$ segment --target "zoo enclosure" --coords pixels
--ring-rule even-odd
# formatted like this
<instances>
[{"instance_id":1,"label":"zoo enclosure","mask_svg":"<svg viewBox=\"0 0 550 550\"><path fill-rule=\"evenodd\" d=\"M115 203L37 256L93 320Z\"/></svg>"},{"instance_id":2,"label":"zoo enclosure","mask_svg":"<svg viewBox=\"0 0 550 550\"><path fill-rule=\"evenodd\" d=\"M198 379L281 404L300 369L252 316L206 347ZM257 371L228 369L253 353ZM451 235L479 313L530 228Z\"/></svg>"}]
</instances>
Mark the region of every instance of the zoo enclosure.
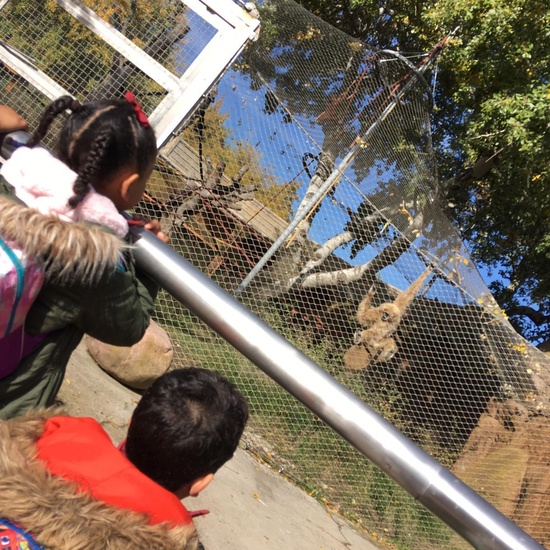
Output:
<instances>
[{"instance_id":1,"label":"zoo enclosure","mask_svg":"<svg viewBox=\"0 0 550 550\"><path fill-rule=\"evenodd\" d=\"M87 14L84 20L104 30L103 18L119 29L116 41L97 39L50 2L2 2L1 36L9 38L1 47L1 100L25 113L32 123L49 98L68 92L82 99L133 89L159 129L160 161L141 209L163 218L176 248L230 292L234 292L300 211L305 217L244 290L242 301L340 381L485 495L542 542L548 531L548 516L530 487L546 487L544 473L546 432L536 431L547 403L544 384L548 363L512 331L482 282L458 236L442 214L431 148L429 118L430 94L425 82L400 93L421 58L399 58L389 52L375 52L326 26L288 1L265 4L263 38L236 60L212 93L202 68L215 61L224 70L257 28L257 22L228 2L192 4L189 12L178 2L132 3L134 12L92 1L102 19ZM311 493L384 539L413 547L461 544L359 455L235 353L166 294L159 303L158 320L171 336L178 351L177 362L197 361L226 372L246 393L254 413L248 445ZM354 345L357 305L373 286L373 306L392 300L428 267L433 271L391 338L398 349L393 357L370 357L366 347ZM521 441L485 449L491 472L474 453L476 432L485 417L503 425L499 437L512 439L510 426L529 426L523 437L536 433L541 445L534 460ZM336 176L314 209L305 209L304 195L317 193L332 173ZM215 38L236 28L233 49L221 47ZM353 148L357 153L345 170L342 162ZM213 16L215 9L228 10L231 16ZM392 113L377 124L388 104ZM152 60L135 52L139 44ZM187 108L193 118L179 121ZM209 55L197 54L205 45Z\"/></svg>"}]
</instances>

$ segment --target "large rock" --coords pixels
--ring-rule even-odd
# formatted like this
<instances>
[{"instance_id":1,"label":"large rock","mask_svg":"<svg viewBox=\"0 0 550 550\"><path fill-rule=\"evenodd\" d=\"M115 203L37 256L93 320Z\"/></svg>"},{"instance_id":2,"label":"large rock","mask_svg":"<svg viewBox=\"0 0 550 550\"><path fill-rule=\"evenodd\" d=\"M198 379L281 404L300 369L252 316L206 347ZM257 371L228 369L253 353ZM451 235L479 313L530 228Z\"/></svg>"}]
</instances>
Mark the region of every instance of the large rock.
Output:
<instances>
[{"instance_id":1,"label":"large rock","mask_svg":"<svg viewBox=\"0 0 550 550\"><path fill-rule=\"evenodd\" d=\"M491 399L486 413L481 416L459 458L453 467L453 472L527 532L544 546L550 545L550 468L550 423L547 414L528 409L524 404L514 400L508 400L502 403Z\"/></svg>"},{"instance_id":2,"label":"large rock","mask_svg":"<svg viewBox=\"0 0 550 550\"><path fill-rule=\"evenodd\" d=\"M167 371L172 360L173 354L172 344L166 332L152 321L149 327L140 342L130 347L123 347L106 344L89 336L86 339L87 348L89 353L102 369L124 384L137 389L146 389L159 377Z\"/></svg>"}]
</instances>

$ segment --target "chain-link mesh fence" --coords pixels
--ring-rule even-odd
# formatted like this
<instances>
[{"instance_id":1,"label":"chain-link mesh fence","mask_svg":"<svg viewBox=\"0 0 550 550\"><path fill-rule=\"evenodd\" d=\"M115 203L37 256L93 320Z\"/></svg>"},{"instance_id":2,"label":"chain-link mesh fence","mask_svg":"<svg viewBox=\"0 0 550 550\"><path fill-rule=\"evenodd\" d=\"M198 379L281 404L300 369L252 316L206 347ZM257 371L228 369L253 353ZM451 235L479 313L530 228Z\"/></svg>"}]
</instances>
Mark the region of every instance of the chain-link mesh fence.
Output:
<instances>
[{"instance_id":1,"label":"chain-link mesh fence","mask_svg":"<svg viewBox=\"0 0 550 550\"><path fill-rule=\"evenodd\" d=\"M445 216L445 183L437 180L430 138L430 70L444 43L424 55L374 51L329 26L288 0L271 0L260 5L261 35L223 76L195 112L189 124L164 146L139 210L161 219L174 247L229 292L237 292L249 308L542 543L550 542L550 428L547 421L549 361L513 331L480 277L458 235ZM330 429L169 296L161 292L155 318L171 337L175 351L174 368L194 362L221 371L236 382L247 396L253 414L245 439L248 447L310 493L390 545L405 548L463 547L463 542ZM80 99L111 95L131 87L149 111L163 98L164 90L51 1L11 1L4 7L0 21L0 38ZM213 35L212 28L178 1L162 0L116 4L87 0L86 5L179 76ZM33 126L47 100L7 65L0 65L0 101L20 110ZM301 221L285 240L280 238L298 215Z\"/></svg>"}]
</instances>

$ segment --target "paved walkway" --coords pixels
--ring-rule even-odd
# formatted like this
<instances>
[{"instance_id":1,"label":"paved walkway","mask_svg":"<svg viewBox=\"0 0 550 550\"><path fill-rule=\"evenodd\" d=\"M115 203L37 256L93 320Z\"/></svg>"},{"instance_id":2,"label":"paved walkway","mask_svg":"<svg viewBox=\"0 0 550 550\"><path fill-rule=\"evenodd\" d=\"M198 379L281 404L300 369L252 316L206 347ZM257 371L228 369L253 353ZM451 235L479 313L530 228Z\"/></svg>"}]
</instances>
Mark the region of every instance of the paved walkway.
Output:
<instances>
[{"instance_id":1,"label":"paved walkway","mask_svg":"<svg viewBox=\"0 0 550 550\"><path fill-rule=\"evenodd\" d=\"M249 550L277 549L290 550L376 550L376 546L361 535L341 517L328 510L322 505L263 464L259 463L244 451L239 449L234 458L218 472L214 481L199 497L185 500L186 507L191 510L208 509L210 513L195 520L206 550L228 549ZM140 396L118 383L96 366L82 345L75 352L68 369L66 378L59 396L70 414L96 417L117 443L124 438L128 420Z\"/></svg>"}]
</instances>

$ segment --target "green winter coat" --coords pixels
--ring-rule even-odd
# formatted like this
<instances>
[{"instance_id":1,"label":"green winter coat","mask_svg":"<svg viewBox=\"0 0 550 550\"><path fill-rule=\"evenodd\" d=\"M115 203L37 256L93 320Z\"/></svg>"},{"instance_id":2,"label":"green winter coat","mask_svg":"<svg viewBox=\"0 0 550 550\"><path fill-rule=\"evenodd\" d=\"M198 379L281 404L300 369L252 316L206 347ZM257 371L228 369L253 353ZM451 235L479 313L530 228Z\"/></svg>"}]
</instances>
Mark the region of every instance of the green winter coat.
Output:
<instances>
[{"instance_id":1,"label":"green winter coat","mask_svg":"<svg viewBox=\"0 0 550 550\"><path fill-rule=\"evenodd\" d=\"M9 196L0 194L0 235L14 242L28 254L43 261L47 280L26 317L25 330L32 335L45 335L44 339L19 364L14 373L0 380L0 418L10 418L32 408L52 405L61 385L70 356L86 333L108 344L123 346L133 345L141 339L150 321L158 286L144 274L136 270L132 252L128 244L99 226L66 222L50 216L45 216L21 204ZM10 191L4 179L0 184L0 191Z\"/></svg>"}]
</instances>

